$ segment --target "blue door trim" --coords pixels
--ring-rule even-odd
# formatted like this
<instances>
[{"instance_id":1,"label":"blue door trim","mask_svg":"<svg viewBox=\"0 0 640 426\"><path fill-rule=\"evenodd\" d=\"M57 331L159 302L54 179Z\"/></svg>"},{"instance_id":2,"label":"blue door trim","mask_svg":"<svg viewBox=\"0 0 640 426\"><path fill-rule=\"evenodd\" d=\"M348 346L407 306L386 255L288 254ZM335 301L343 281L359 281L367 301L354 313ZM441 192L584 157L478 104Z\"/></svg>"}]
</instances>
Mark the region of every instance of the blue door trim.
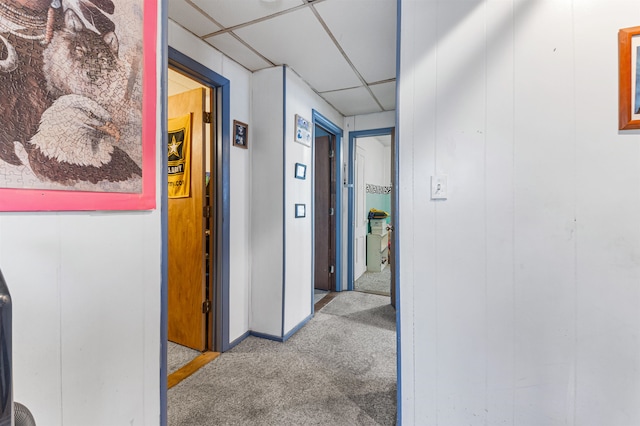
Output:
<instances>
[{"instance_id":1,"label":"blue door trim","mask_svg":"<svg viewBox=\"0 0 640 426\"><path fill-rule=\"evenodd\" d=\"M318 126L335 136L336 173L336 266L335 270L336 278L336 291L342 291L342 198L342 140L343 130L333 123L316 110L312 109L312 118L314 126ZM313 299L314 285L311 289L312 295L312 313L313 311ZM313 214L314 208L311 209L315 230L315 218ZM315 196L315 190L313 190L313 194L312 201Z\"/></svg>"},{"instance_id":2,"label":"blue door trim","mask_svg":"<svg viewBox=\"0 0 640 426\"><path fill-rule=\"evenodd\" d=\"M355 205L355 177L354 175L356 146L355 139L363 137L383 136L392 134L393 127L382 128L349 132L349 141L348 145L349 155L348 188L348 233L347 254L348 258L347 285L347 290L354 291L354 247L355 231L354 227Z\"/></svg>"},{"instance_id":3,"label":"blue door trim","mask_svg":"<svg viewBox=\"0 0 640 426\"><path fill-rule=\"evenodd\" d=\"M285 318L286 312L285 308L286 298L286 260L287 246L286 242L287 216L286 179L286 159L287 143L286 145L287 112L286 106L287 102L287 67L282 65L282 103L283 107L282 114L282 163L283 167L282 180L282 203L282 242L283 246L282 269L282 289L281 322L281 336L285 336Z\"/></svg>"},{"instance_id":4,"label":"blue door trim","mask_svg":"<svg viewBox=\"0 0 640 426\"><path fill-rule=\"evenodd\" d=\"M173 48L168 46L168 61L171 67L208 86L216 88L216 105L219 115L220 128L216 129L220 142L216 144L216 172L215 181L217 185L216 192L219 197L215 214L216 220L217 270L214 279L214 308L215 318L214 349L223 352L230 348L229 335L229 241L230 236L229 221L222 219L230 217L230 172L229 168L230 132L230 81ZM163 319L166 323L167 306L165 301L162 308L164 312ZM163 181L166 180L166 166L163 170ZM163 227L163 232L166 233L167 228ZM163 238L163 246L167 243Z\"/></svg>"},{"instance_id":5,"label":"blue door trim","mask_svg":"<svg viewBox=\"0 0 640 426\"><path fill-rule=\"evenodd\" d=\"M397 0L396 21L396 108L395 125L396 125L394 149L394 159L395 165L394 175L395 195L392 201L394 208L395 218L392 218L394 228L392 246L395 248L392 254L395 267L395 279L396 317L396 339L397 385L397 424L402 425L403 417L402 394L402 368L401 323L401 300L400 247L399 242L400 222L398 219L400 210L399 203L399 136L400 132L399 123L400 114L399 109L399 91L401 76L401 22L402 0Z\"/></svg>"},{"instance_id":6,"label":"blue door trim","mask_svg":"<svg viewBox=\"0 0 640 426\"><path fill-rule=\"evenodd\" d=\"M161 281L160 296L161 307L160 312L160 388L160 426L167 426L167 409L168 373L167 360L168 338L167 311L168 301L168 182L166 173L168 166L168 157L162 154L161 159L162 178L160 185L160 204L161 241L160 276ZM160 20L158 37L160 41L160 48L158 54L161 65L160 74L159 90L161 106L160 113L160 122L157 126L161 136L155 138L161 141L162 146L167 146L168 130L167 110L168 88L168 53L167 49L168 43L168 0L160 0Z\"/></svg>"}]
</instances>

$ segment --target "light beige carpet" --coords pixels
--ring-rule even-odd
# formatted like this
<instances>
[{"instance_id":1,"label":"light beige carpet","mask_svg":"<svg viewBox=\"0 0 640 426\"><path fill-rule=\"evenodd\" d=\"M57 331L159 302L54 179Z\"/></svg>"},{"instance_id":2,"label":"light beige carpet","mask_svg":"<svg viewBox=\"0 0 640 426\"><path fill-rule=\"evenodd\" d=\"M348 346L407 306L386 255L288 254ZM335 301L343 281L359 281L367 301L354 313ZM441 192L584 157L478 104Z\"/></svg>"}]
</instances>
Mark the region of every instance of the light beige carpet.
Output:
<instances>
[{"instance_id":1,"label":"light beige carpet","mask_svg":"<svg viewBox=\"0 0 640 426\"><path fill-rule=\"evenodd\" d=\"M342 292L315 315L313 319L285 343L250 337L168 391L168 422L169 426L188 425L394 425L396 420L396 350L395 313L387 297L357 292Z\"/></svg>"},{"instance_id":2,"label":"light beige carpet","mask_svg":"<svg viewBox=\"0 0 640 426\"><path fill-rule=\"evenodd\" d=\"M371 292L378 294L390 295L391 275L391 268L387 266L380 272L365 271L363 275L356 280L354 284L354 289L358 291Z\"/></svg>"},{"instance_id":3,"label":"light beige carpet","mask_svg":"<svg viewBox=\"0 0 640 426\"><path fill-rule=\"evenodd\" d=\"M168 342L167 351L167 365L168 375L173 373L182 367L187 364L201 354L200 352L183 346L172 342Z\"/></svg>"}]
</instances>

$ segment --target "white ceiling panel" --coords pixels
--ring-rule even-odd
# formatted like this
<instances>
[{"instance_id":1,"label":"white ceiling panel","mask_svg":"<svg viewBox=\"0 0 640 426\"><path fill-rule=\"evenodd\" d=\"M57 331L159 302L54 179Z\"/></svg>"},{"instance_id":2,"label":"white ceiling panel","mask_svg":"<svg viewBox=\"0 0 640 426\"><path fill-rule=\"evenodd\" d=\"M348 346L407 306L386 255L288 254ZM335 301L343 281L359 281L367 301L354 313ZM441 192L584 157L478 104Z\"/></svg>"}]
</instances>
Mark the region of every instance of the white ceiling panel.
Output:
<instances>
[{"instance_id":1,"label":"white ceiling panel","mask_svg":"<svg viewBox=\"0 0 640 426\"><path fill-rule=\"evenodd\" d=\"M210 37L204 40L226 55L242 65L249 70L254 71L272 66L273 66L244 45L230 34L224 33L217 36Z\"/></svg>"},{"instance_id":2,"label":"white ceiling panel","mask_svg":"<svg viewBox=\"0 0 640 426\"><path fill-rule=\"evenodd\" d=\"M331 0L319 3L314 6L340 45L367 83L375 82L395 78L396 70L396 16L397 0Z\"/></svg>"},{"instance_id":3,"label":"white ceiling panel","mask_svg":"<svg viewBox=\"0 0 640 426\"><path fill-rule=\"evenodd\" d=\"M204 15L190 5L184 0L169 0L168 5L168 17L185 28L189 30L199 37L220 30L221 28Z\"/></svg>"},{"instance_id":4,"label":"white ceiling panel","mask_svg":"<svg viewBox=\"0 0 640 426\"><path fill-rule=\"evenodd\" d=\"M288 65L317 92L323 96L343 114L352 115L369 113L395 109L396 35L396 0L317 0L309 4L306 0L168 0L169 18L188 30L249 70L254 71L273 65ZM371 92L364 87L362 79L369 83ZM385 83L370 85L381 81Z\"/></svg>"},{"instance_id":5,"label":"white ceiling panel","mask_svg":"<svg viewBox=\"0 0 640 426\"><path fill-rule=\"evenodd\" d=\"M396 105L396 83L394 80L393 82L383 83L369 86L374 94L385 110L394 110Z\"/></svg>"},{"instance_id":6,"label":"white ceiling panel","mask_svg":"<svg viewBox=\"0 0 640 426\"><path fill-rule=\"evenodd\" d=\"M191 1L212 17L219 23L227 28L243 23L248 22L286 10L304 4L303 0L278 0L274 1L254 0L193 0Z\"/></svg>"},{"instance_id":7,"label":"white ceiling panel","mask_svg":"<svg viewBox=\"0 0 640 426\"><path fill-rule=\"evenodd\" d=\"M236 34L253 47L265 57L276 64L288 64L312 86L319 92L359 86L361 82L316 18L308 8L303 9L235 30Z\"/></svg>"},{"instance_id":8,"label":"white ceiling panel","mask_svg":"<svg viewBox=\"0 0 640 426\"><path fill-rule=\"evenodd\" d=\"M170 96L201 87L205 87L204 86L192 79L170 68L168 71L168 96Z\"/></svg>"},{"instance_id":9,"label":"white ceiling panel","mask_svg":"<svg viewBox=\"0 0 640 426\"><path fill-rule=\"evenodd\" d=\"M323 93L319 94L324 98L344 115L348 116L378 112L382 111L364 85L360 87L337 91Z\"/></svg>"}]
</instances>

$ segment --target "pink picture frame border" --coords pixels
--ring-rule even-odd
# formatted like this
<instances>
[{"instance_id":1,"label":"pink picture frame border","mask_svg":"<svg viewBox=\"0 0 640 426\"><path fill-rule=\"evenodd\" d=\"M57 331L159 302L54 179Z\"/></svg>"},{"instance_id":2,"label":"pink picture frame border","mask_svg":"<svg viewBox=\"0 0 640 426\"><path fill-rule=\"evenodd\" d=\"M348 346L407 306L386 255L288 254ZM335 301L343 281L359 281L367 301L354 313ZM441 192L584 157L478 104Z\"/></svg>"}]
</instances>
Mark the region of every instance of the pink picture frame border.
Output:
<instances>
[{"instance_id":1,"label":"pink picture frame border","mask_svg":"<svg viewBox=\"0 0 640 426\"><path fill-rule=\"evenodd\" d=\"M157 95L156 55L157 33L157 0L144 0L143 31L143 84L142 119L142 168L143 172L142 181L142 192L138 194L126 193L106 193L75 191L0 188L0 212L39 211L86 211L109 210L152 210L156 208L156 136L157 128L156 117Z\"/></svg>"}]
</instances>

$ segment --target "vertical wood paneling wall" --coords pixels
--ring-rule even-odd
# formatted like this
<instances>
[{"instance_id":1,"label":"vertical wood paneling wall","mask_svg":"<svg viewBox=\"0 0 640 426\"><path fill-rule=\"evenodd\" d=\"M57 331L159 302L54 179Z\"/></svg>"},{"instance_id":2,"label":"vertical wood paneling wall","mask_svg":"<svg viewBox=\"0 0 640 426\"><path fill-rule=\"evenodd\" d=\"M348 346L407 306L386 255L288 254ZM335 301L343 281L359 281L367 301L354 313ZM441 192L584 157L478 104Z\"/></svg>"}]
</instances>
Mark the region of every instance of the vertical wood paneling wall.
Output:
<instances>
[{"instance_id":1,"label":"vertical wood paneling wall","mask_svg":"<svg viewBox=\"0 0 640 426\"><path fill-rule=\"evenodd\" d=\"M402 424L438 425L485 424L538 425L640 425L640 268L640 133L617 131L617 29L640 24L640 8L636 1L608 0L485 0L469 1L401 0L401 71L399 79L400 198L401 360ZM447 201L430 201L430 176L448 174L449 194Z\"/></svg>"}]
</instances>

